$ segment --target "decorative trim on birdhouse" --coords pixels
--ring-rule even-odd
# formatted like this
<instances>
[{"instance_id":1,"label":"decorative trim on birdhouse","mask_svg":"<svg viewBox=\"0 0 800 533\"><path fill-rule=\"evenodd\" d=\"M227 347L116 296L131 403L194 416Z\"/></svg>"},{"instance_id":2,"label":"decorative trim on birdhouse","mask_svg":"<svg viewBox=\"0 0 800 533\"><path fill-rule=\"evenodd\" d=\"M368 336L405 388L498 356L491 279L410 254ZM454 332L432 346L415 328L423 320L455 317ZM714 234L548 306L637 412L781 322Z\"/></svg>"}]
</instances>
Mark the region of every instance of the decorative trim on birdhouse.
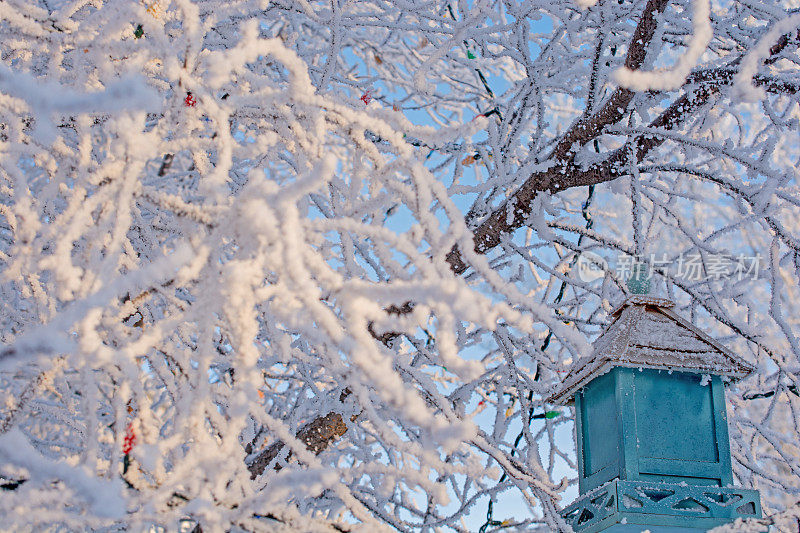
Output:
<instances>
[{"instance_id":1,"label":"decorative trim on birdhouse","mask_svg":"<svg viewBox=\"0 0 800 533\"><path fill-rule=\"evenodd\" d=\"M705 531L740 518L759 518L762 512L759 493L755 490L731 487L697 486L637 481L626 481L616 479L580 498L561 513L576 533L594 533L602 531L613 531L612 524L629 524L627 531L661 530L653 527L669 525L669 531L701 531Z\"/></svg>"},{"instance_id":2,"label":"decorative trim on birdhouse","mask_svg":"<svg viewBox=\"0 0 800 533\"><path fill-rule=\"evenodd\" d=\"M613 367L652 368L672 371L676 370L724 376L730 379L739 379L752 372L753 367L730 352L723 346L672 310L675 304L671 300L645 295L632 295L611 312L612 322L595 342L592 355L576 362L566 377L546 401L552 404L569 403L576 392L594 378L607 372Z\"/></svg>"}]
</instances>

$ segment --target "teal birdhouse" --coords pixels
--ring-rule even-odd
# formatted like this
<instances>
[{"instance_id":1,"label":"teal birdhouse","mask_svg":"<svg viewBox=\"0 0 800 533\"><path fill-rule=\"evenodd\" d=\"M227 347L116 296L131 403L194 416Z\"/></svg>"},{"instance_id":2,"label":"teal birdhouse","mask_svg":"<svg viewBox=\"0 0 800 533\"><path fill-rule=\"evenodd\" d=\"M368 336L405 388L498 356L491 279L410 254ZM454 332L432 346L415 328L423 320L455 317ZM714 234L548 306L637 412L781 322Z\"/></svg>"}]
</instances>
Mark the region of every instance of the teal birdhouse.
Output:
<instances>
[{"instance_id":1,"label":"teal birdhouse","mask_svg":"<svg viewBox=\"0 0 800 533\"><path fill-rule=\"evenodd\" d=\"M563 515L577 533L630 532L672 533L705 531L736 519L762 516L758 491L733 487L724 387L724 383L746 376L753 368L673 311L674 303L666 299L634 294L610 314L612 322L595 343L592 355L577 363L549 399L554 405L575 402L580 499L565 509Z\"/></svg>"}]
</instances>

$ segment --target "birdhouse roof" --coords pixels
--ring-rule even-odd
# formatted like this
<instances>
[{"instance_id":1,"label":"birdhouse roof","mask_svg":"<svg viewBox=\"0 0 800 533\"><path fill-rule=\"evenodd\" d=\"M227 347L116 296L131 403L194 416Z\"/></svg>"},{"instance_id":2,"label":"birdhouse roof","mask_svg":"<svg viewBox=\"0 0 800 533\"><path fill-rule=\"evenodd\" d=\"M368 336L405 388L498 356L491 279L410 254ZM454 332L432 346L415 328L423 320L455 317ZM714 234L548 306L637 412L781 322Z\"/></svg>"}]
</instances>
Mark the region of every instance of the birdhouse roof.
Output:
<instances>
[{"instance_id":1,"label":"birdhouse roof","mask_svg":"<svg viewBox=\"0 0 800 533\"><path fill-rule=\"evenodd\" d=\"M560 404L569 402L577 391L594 378L617 366L685 371L727 376L731 379L739 379L750 373L753 368L672 310L675 304L671 300L644 295L634 295L629 297L611 313L612 321L595 342L592 354L578 361L548 399L549 403Z\"/></svg>"}]
</instances>

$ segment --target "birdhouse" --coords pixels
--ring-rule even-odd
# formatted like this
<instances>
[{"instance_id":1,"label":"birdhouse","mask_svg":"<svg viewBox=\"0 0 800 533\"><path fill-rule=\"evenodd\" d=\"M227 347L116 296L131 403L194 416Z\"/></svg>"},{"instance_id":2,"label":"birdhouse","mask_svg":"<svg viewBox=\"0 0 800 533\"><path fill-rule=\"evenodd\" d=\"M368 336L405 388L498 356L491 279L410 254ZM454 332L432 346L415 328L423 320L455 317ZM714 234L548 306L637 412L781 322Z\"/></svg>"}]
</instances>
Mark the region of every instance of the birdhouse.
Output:
<instances>
[{"instance_id":1,"label":"birdhouse","mask_svg":"<svg viewBox=\"0 0 800 533\"><path fill-rule=\"evenodd\" d=\"M733 487L724 387L726 383L751 373L752 367L674 312L671 300L644 295L633 295L611 313L611 323L596 341L592 355L577 362L548 400L551 404L575 403L580 498L564 510L563 516L577 533L649 531L653 533L704 531L739 518L761 517L760 497L757 491Z\"/></svg>"}]
</instances>

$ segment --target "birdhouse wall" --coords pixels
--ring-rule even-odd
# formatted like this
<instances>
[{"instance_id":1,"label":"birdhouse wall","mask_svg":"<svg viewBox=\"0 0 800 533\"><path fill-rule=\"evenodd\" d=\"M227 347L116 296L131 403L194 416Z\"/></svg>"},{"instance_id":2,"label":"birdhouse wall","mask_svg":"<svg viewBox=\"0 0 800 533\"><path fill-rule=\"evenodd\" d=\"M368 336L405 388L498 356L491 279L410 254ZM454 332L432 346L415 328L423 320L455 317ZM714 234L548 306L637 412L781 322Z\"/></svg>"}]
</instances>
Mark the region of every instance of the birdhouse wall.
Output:
<instances>
[{"instance_id":1,"label":"birdhouse wall","mask_svg":"<svg viewBox=\"0 0 800 533\"><path fill-rule=\"evenodd\" d=\"M613 479L724 486L732 483L728 434L723 385L720 376L703 376L697 373L617 367L591 381L575 396L579 463L579 490L583 494Z\"/></svg>"},{"instance_id":2,"label":"birdhouse wall","mask_svg":"<svg viewBox=\"0 0 800 533\"><path fill-rule=\"evenodd\" d=\"M621 429L620 411L617 390L617 371L614 369L592 381L575 396L576 418L576 429L578 446L579 488L581 495L613 479L621 477L621 467L623 458L621 451L623 440Z\"/></svg>"}]
</instances>

